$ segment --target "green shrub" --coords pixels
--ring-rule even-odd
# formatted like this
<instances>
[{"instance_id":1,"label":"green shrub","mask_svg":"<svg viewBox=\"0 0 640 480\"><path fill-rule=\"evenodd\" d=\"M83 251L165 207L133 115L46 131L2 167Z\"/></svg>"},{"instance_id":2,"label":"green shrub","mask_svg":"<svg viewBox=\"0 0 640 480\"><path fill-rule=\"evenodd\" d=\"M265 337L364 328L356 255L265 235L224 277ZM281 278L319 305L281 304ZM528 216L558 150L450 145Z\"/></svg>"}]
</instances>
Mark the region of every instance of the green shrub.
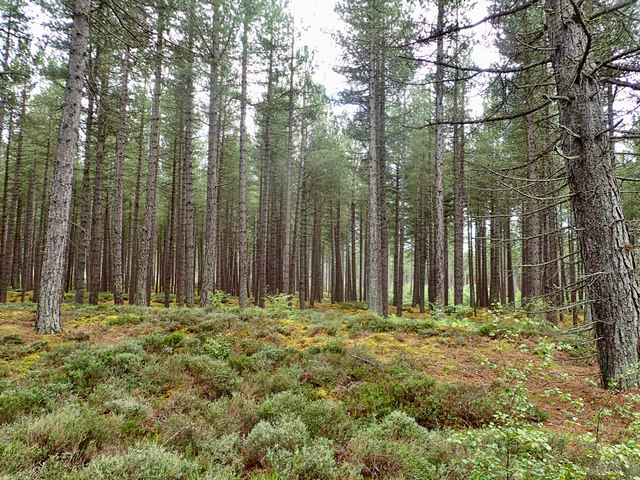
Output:
<instances>
[{"instance_id":1,"label":"green shrub","mask_svg":"<svg viewBox=\"0 0 640 480\"><path fill-rule=\"evenodd\" d=\"M136 325L142 323L146 318L142 316L130 315L117 316L119 317L109 319L106 323L110 326Z\"/></svg>"},{"instance_id":2,"label":"green shrub","mask_svg":"<svg viewBox=\"0 0 640 480\"><path fill-rule=\"evenodd\" d=\"M207 387L207 394L214 396L232 393L236 388L239 380L235 371L230 367L228 363L222 360L212 358L207 355L198 355L180 354L173 357L169 363L182 366L187 369L196 380Z\"/></svg>"},{"instance_id":3,"label":"green shrub","mask_svg":"<svg viewBox=\"0 0 640 480\"><path fill-rule=\"evenodd\" d=\"M18 334L16 333L12 333L14 334L10 334L3 336L0 340L1 343L5 345L20 345L25 343L24 339Z\"/></svg>"},{"instance_id":4,"label":"green shrub","mask_svg":"<svg viewBox=\"0 0 640 480\"><path fill-rule=\"evenodd\" d=\"M255 464L260 465L267 466L266 457L269 449L280 448L291 452L309 442L310 436L305 424L298 417L292 416L285 416L272 422L261 420L251 431L247 436L244 442L243 448L249 465Z\"/></svg>"},{"instance_id":5,"label":"green shrub","mask_svg":"<svg viewBox=\"0 0 640 480\"><path fill-rule=\"evenodd\" d=\"M359 416L370 415L381 417L389 414L395 410L403 411L417 420L420 425L431 427L454 426L481 426L494 420L496 408L491 398L479 387L467 384L437 384L432 378L419 374L411 374L406 376L386 378L378 382L363 382L350 390L346 399L348 409Z\"/></svg>"},{"instance_id":6,"label":"green shrub","mask_svg":"<svg viewBox=\"0 0 640 480\"><path fill-rule=\"evenodd\" d=\"M284 391L273 395L264 400L256 412L261 419L271 421L289 416L294 416L302 420L311 436L324 436L334 438L341 438L348 428L349 420L347 413L343 405L329 399L321 399L311 400L308 395L289 391Z\"/></svg>"},{"instance_id":7,"label":"green shrub","mask_svg":"<svg viewBox=\"0 0 640 480\"><path fill-rule=\"evenodd\" d=\"M28 424L25 436L25 442L29 445L42 447L48 455L59 455L64 454L74 461L86 462L96 455L105 447L117 444L116 426L114 421L85 406L79 406L73 404L55 411L43 417L36 418Z\"/></svg>"},{"instance_id":8,"label":"green shrub","mask_svg":"<svg viewBox=\"0 0 640 480\"><path fill-rule=\"evenodd\" d=\"M287 352L280 347L272 344L266 344L252 356L252 359L255 364L257 369L260 370L271 368L277 363L287 357Z\"/></svg>"},{"instance_id":9,"label":"green shrub","mask_svg":"<svg viewBox=\"0 0 640 480\"><path fill-rule=\"evenodd\" d=\"M132 448L126 453L122 455L103 457L95 460L88 466L74 475L74 480L195 480L201 478L199 466L194 462L176 453L168 451L163 447L153 443L146 443L141 446Z\"/></svg>"},{"instance_id":10,"label":"green shrub","mask_svg":"<svg viewBox=\"0 0 640 480\"><path fill-rule=\"evenodd\" d=\"M310 442L310 445L304 445L292 451L285 448L277 447L268 449L266 456L266 464L281 478L285 480L305 480L309 479L320 480L329 480L335 477L336 471L335 453L332 442L324 438L319 438Z\"/></svg>"},{"instance_id":11,"label":"green shrub","mask_svg":"<svg viewBox=\"0 0 640 480\"><path fill-rule=\"evenodd\" d=\"M239 451L241 444L240 436L236 432L224 435L218 438L210 436L203 441L201 447L199 454L199 460L207 465L208 469L222 466L227 467L226 474L235 474L241 470L243 466L243 460Z\"/></svg>"},{"instance_id":12,"label":"green shrub","mask_svg":"<svg viewBox=\"0 0 640 480\"><path fill-rule=\"evenodd\" d=\"M42 409L48 404L48 400L45 396L42 388L24 388L16 387L16 388L4 390L0 395L0 424L11 422L26 414Z\"/></svg>"},{"instance_id":13,"label":"green shrub","mask_svg":"<svg viewBox=\"0 0 640 480\"><path fill-rule=\"evenodd\" d=\"M214 358L227 359L231 352L231 348L235 341L233 337L224 335L218 335L218 336L211 338L206 339L204 343L203 348L206 353Z\"/></svg>"}]
</instances>

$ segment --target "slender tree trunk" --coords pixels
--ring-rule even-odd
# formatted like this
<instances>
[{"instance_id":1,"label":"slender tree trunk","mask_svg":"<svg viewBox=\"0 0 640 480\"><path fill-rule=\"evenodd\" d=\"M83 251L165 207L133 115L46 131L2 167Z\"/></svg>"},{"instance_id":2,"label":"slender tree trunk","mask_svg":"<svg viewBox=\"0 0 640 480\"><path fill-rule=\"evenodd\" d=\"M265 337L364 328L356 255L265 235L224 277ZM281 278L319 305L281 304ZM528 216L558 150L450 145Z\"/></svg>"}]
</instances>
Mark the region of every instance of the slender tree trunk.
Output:
<instances>
[{"instance_id":1,"label":"slender tree trunk","mask_svg":"<svg viewBox=\"0 0 640 480\"><path fill-rule=\"evenodd\" d=\"M453 186L454 230L453 234L454 238L454 304L459 305L463 304L464 278L464 168L464 127L460 125L454 125L453 146L454 151L453 156ZM454 107L453 105L454 113L459 121L463 120L464 114L464 86L459 86L459 73L456 69L456 83L454 86Z\"/></svg>"},{"instance_id":2,"label":"slender tree trunk","mask_svg":"<svg viewBox=\"0 0 640 480\"><path fill-rule=\"evenodd\" d=\"M20 189L22 169L23 144L27 96L27 91L25 86L22 95L21 106L15 163L13 169L13 177L11 191L11 197L9 205L6 235L1 259L2 267L0 275L0 303L5 303L7 300L7 289L12 280L12 275L14 267L14 247L20 247L19 242L16 242L16 232L20 229L21 225L20 219L16 218L20 209L18 208L20 197Z\"/></svg>"},{"instance_id":3,"label":"slender tree trunk","mask_svg":"<svg viewBox=\"0 0 640 480\"><path fill-rule=\"evenodd\" d=\"M101 268L103 235L102 229L103 213L103 205L102 201L103 191L103 177L105 149L106 129L106 113L107 103L106 98L108 94L108 82L105 74L101 81L101 87L97 123L97 136L94 180L91 222L91 232L89 246L89 273L88 277L89 289L89 303L97 305L101 285L100 282L100 272ZM103 233L107 235L108 231Z\"/></svg>"},{"instance_id":4,"label":"slender tree trunk","mask_svg":"<svg viewBox=\"0 0 640 480\"><path fill-rule=\"evenodd\" d=\"M142 168L144 152L145 116L144 107L141 111L140 127L138 137L138 149L136 173L136 183L134 199L134 206L133 221L131 231L133 232L132 237L129 291L129 305L135 304L135 293L137 286L137 281L139 242L139 233L140 195L142 185Z\"/></svg>"},{"instance_id":5,"label":"slender tree trunk","mask_svg":"<svg viewBox=\"0 0 640 480\"><path fill-rule=\"evenodd\" d=\"M218 203L220 165L219 160L219 141L218 143L220 98L219 85L219 33L215 30L212 34L212 56L209 67L209 92L208 123L209 121L207 160L207 190L205 254L203 266L203 283L201 291L200 306L203 307L211 304L214 287L215 260L217 252L216 246L218 237L218 215L220 207ZM215 3L214 26L219 17L219 2Z\"/></svg>"},{"instance_id":6,"label":"slender tree trunk","mask_svg":"<svg viewBox=\"0 0 640 480\"><path fill-rule=\"evenodd\" d=\"M114 281L113 285L114 301L115 305L120 305L124 304L123 291L123 260L122 256L124 235L123 222L123 212L124 164L125 148L127 137L126 128L128 85L129 61L129 47L125 45L125 50L122 68L119 121L117 139L116 166L116 179L114 205L113 220L113 273Z\"/></svg>"},{"instance_id":7,"label":"slender tree trunk","mask_svg":"<svg viewBox=\"0 0 640 480\"><path fill-rule=\"evenodd\" d=\"M34 253L35 217L35 186L36 168L35 161L29 179L26 207L26 211L23 236L24 240L21 279L22 277L21 294L21 302L25 302L26 296L26 292L33 289Z\"/></svg>"},{"instance_id":8,"label":"slender tree trunk","mask_svg":"<svg viewBox=\"0 0 640 480\"><path fill-rule=\"evenodd\" d=\"M195 210L193 188L193 107L194 98L193 73L193 61L190 55L187 64L185 114L185 150L184 154L185 218L185 303L187 308L195 308ZM192 39L189 42L189 51L192 47Z\"/></svg>"},{"instance_id":9,"label":"slender tree trunk","mask_svg":"<svg viewBox=\"0 0 640 480\"><path fill-rule=\"evenodd\" d=\"M157 178L158 174L160 103L162 80L164 19L164 11L160 10L159 14L154 75L154 84L149 145L148 169L144 216L139 249L135 303L140 306L148 306L149 302L147 298L149 285L149 270L153 270L150 261L153 257L153 253L156 224L157 192Z\"/></svg>"},{"instance_id":10,"label":"slender tree trunk","mask_svg":"<svg viewBox=\"0 0 640 480\"><path fill-rule=\"evenodd\" d=\"M42 334L59 333L62 328L60 317L60 306L62 294L62 279L64 270L64 255L69 222L74 162L77 146L86 53L88 46L90 0L75 0L74 7L69 66L58 146L56 164L54 170L50 197L48 222L39 299L36 321L36 332Z\"/></svg>"},{"instance_id":11,"label":"slender tree trunk","mask_svg":"<svg viewBox=\"0 0 640 480\"><path fill-rule=\"evenodd\" d=\"M248 52L248 15L246 11L246 0L243 0L243 6L244 10L243 16L242 51L240 115L240 133L239 172L238 228L239 248L239 304L242 309L248 307L248 291L249 273L248 256L247 233L247 177L246 138L246 117L247 95L247 74Z\"/></svg>"},{"instance_id":12,"label":"slender tree trunk","mask_svg":"<svg viewBox=\"0 0 640 480\"><path fill-rule=\"evenodd\" d=\"M293 142L293 136L294 120L293 116L294 108L294 85L295 63L295 29L292 28L292 33L290 57L290 66L288 105L288 130L287 153L286 176L285 197L283 247L283 288L286 293L292 294L294 289L294 284L290 277L290 268L291 242L290 238L291 230L291 216L292 188L291 183L293 156L294 155ZM313 298L313 293L310 297Z\"/></svg>"},{"instance_id":13,"label":"slender tree trunk","mask_svg":"<svg viewBox=\"0 0 640 480\"><path fill-rule=\"evenodd\" d=\"M435 167L435 198L434 209L435 217L434 221L434 275L435 301L444 305L447 286L445 275L445 251L446 245L444 211L444 131L443 127L444 101L444 35L439 35L437 39L437 61L435 87L436 102ZM437 31L442 31L444 27L444 0L438 0L438 8Z\"/></svg>"}]
</instances>

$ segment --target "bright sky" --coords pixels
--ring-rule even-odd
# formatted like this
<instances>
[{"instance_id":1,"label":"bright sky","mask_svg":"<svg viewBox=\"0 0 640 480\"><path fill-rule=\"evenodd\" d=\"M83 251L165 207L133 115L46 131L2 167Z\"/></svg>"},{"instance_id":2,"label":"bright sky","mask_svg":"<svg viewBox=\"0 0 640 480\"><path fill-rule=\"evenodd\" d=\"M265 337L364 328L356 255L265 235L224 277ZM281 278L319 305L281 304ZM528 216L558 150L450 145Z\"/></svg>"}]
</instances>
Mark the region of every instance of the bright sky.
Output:
<instances>
[{"instance_id":1,"label":"bright sky","mask_svg":"<svg viewBox=\"0 0 640 480\"><path fill-rule=\"evenodd\" d=\"M291 9L296 23L296 30L301 31L301 42L315 52L315 58L318 67L314 78L316 82L325 86L329 95L334 97L347 86L346 79L334 71L334 67L341 64L340 54L341 50L332 37L332 33L342 28L343 22L335 11L336 0L289 0ZM498 53L494 47L483 41L474 46L472 57L476 65L483 67L487 67L497 59ZM486 0L479 0L471 9L466 12L471 21L477 21L487 16ZM475 114L479 115L482 111L482 97L480 93L471 91L468 101L468 108ZM473 29L476 38L483 39L490 38L491 25L485 24Z\"/></svg>"}]
</instances>

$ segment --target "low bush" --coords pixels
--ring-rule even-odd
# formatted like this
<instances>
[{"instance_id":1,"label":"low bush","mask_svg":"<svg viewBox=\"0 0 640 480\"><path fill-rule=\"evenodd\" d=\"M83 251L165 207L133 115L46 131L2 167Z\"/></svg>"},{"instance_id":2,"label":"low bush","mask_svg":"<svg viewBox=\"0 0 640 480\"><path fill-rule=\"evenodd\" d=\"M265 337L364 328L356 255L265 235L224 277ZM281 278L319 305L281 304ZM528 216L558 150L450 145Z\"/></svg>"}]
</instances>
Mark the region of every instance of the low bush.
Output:
<instances>
[{"instance_id":1,"label":"low bush","mask_svg":"<svg viewBox=\"0 0 640 480\"><path fill-rule=\"evenodd\" d=\"M73 475L73 480L190 480L202 479L201 470L197 463L154 443L147 443L138 447L134 447L122 455L106 456L96 459L87 467Z\"/></svg>"},{"instance_id":2,"label":"low bush","mask_svg":"<svg viewBox=\"0 0 640 480\"><path fill-rule=\"evenodd\" d=\"M43 455L49 456L56 455L65 455L71 461L77 463L84 463L98 454L107 446L113 447L118 445L117 425L113 419L102 415L88 407L72 404L30 421L26 429L25 441L27 445L40 447Z\"/></svg>"}]
</instances>

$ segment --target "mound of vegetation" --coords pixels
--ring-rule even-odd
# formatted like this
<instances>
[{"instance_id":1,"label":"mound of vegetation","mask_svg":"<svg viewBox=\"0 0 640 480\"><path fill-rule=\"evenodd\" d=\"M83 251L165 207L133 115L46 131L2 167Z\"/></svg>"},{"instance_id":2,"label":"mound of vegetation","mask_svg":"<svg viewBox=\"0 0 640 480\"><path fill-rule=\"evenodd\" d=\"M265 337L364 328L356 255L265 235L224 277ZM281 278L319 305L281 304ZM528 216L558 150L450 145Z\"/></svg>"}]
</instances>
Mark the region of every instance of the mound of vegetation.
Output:
<instances>
[{"instance_id":1,"label":"mound of vegetation","mask_svg":"<svg viewBox=\"0 0 640 480\"><path fill-rule=\"evenodd\" d=\"M524 377L550 369L559 341L539 338L527 348L517 343L530 340L531 325L501 320L495 328L510 332L488 339L487 323L460 317L383 320L364 313L352 314L345 311L296 312L282 305L265 310L224 307L202 310L148 309L104 306L64 309L69 331L60 339L42 339L19 329L0 338L3 365L0 382L0 479L347 479L633 478L640 473L640 449L635 442L635 419L618 432L617 442L603 441L602 429L608 412L600 411L601 433L558 431L544 426L548 413L532 400ZM477 368L493 374L488 384L427 374L426 341L436 345L493 343L494 348L524 356L528 363L506 366L478 353ZM17 314L33 315L33 308L12 306L0 312L2 327L11 327ZM568 393L547 391L548 403ZM631 407L614 411L634 418ZM574 407L570 414L577 415L579 399L570 399ZM396 342L397 351L383 344ZM15 315L1 317L10 308Z\"/></svg>"}]
</instances>

